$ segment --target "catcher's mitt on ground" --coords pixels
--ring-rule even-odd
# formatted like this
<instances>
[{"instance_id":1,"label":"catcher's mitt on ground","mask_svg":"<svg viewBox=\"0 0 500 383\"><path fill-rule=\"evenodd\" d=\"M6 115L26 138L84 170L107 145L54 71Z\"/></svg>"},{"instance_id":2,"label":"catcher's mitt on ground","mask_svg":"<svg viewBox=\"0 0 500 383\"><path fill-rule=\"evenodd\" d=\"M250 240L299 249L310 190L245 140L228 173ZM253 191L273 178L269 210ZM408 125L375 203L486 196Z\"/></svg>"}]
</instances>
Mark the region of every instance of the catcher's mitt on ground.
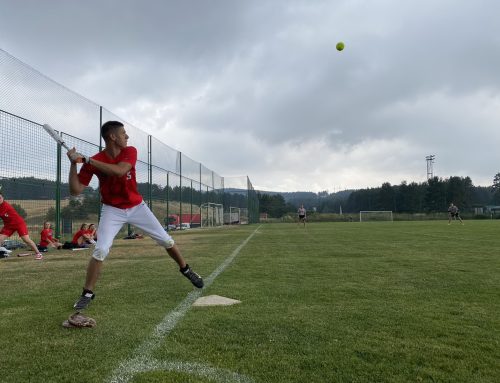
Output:
<instances>
[{"instance_id":1,"label":"catcher's mitt on ground","mask_svg":"<svg viewBox=\"0 0 500 383\"><path fill-rule=\"evenodd\" d=\"M63 327L70 328L82 328L87 327L91 328L96 326L96 321L92 318L86 316L78 312L69 316L69 318L62 323Z\"/></svg>"}]
</instances>

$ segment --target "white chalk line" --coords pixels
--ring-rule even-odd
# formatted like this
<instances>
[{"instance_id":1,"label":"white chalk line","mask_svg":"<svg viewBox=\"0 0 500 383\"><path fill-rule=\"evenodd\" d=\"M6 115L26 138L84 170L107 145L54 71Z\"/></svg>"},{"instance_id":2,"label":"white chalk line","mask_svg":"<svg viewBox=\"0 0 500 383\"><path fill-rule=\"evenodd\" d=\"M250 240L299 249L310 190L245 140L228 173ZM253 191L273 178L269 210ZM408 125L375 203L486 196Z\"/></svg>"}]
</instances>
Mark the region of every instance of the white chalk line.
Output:
<instances>
[{"instance_id":1,"label":"white chalk line","mask_svg":"<svg viewBox=\"0 0 500 383\"><path fill-rule=\"evenodd\" d=\"M152 357L152 352L159 346L191 308L193 303L202 295L203 290L192 290L178 306L168 313L156 327L150 337L143 342L132 354L131 358L121 362L107 381L111 383L125 383L130 381L137 373L158 370L183 372L209 378L219 383L251 383L254 381L248 377L223 369L214 368L209 366L198 363L176 362L170 362L158 360ZM210 286L219 274L221 274L257 232L260 227L260 225L204 280L206 289Z\"/></svg>"}]
</instances>

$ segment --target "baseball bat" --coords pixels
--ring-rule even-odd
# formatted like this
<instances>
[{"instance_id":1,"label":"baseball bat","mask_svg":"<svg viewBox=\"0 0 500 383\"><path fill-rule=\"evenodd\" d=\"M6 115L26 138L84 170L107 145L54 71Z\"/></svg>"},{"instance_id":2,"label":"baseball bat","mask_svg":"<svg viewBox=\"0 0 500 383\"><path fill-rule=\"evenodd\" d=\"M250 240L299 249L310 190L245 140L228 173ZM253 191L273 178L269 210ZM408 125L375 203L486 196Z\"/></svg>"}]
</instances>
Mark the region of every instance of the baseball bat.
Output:
<instances>
[{"instance_id":1,"label":"baseball bat","mask_svg":"<svg viewBox=\"0 0 500 383\"><path fill-rule=\"evenodd\" d=\"M63 140L61 136L49 125L48 124L44 124L43 127L46 132L59 144L69 151L70 150Z\"/></svg>"},{"instance_id":2,"label":"baseball bat","mask_svg":"<svg viewBox=\"0 0 500 383\"><path fill-rule=\"evenodd\" d=\"M54 140L68 151L70 150L69 148L63 140L61 136L49 125L44 123L43 127L44 129ZM82 157L79 157L76 162L78 163L82 163L86 161L84 156L82 154Z\"/></svg>"}]
</instances>

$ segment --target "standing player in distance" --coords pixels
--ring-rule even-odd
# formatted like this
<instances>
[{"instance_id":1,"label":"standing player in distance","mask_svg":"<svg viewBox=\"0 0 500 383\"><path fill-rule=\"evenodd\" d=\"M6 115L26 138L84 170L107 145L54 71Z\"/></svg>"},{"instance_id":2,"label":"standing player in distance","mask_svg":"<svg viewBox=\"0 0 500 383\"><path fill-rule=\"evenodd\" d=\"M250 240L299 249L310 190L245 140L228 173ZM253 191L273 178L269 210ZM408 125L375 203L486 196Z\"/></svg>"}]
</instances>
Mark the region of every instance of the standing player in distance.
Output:
<instances>
[{"instance_id":1,"label":"standing player in distance","mask_svg":"<svg viewBox=\"0 0 500 383\"><path fill-rule=\"evenodd\" d=\"M298 213L299 225L302 222L305 227L306 223L306 210L302 204L300 208L299 206Z\"/></svg>"},{"instance_id":2,"label":"standing player in distance","mask_svg":"<svg viewBox=\"0 0 500 383\"><path fill-rule=\"evenodd\" d=\"M451 224L451 220L454 219L456 220L457 218L459 219L461 224L463 224L462 218L461 218L459 214L459 210L457 206L453 204L453 202L449 205L448 212L449 220L448 224Z\"/></svg>"},{"instance_id":3,"label":"standing player in distance","mask_svg":"<svg viewBox=\"0 0 500 383\"><path fill-rule=\"evenodd\" d=\"M62 248L62 244L58 240L53 237L53 229L52 231L50 222L45 221L47 222L44 222L44 227L40 233L41 237L39 245L39 249L42 251L47 251L48 247L50 247L60 249Z\"/></svg>"},{"instance_id":4,"label":"standing player in distance","mask_svg":"<svg viewBox=\"0 0 500 383\"><path fill-rule=\"evenodd\" d=\"M20 238L34 251L36 260L43 260L43 255L39 251L35 243L29 237L26 223L13 207L5 200L1 190L0 193L0 217L3 221L4 225L0 231L0 250L4 251L8 250L2 247L4 240L17 231Z\"/></svg>"},{"instance_id":5,"label":"standing player in distance","mask_svg":"<svg viewBox=\"0 0 500 383\"><path fill-rule=\"evenodd\" d=\"M101 135L105 142L105 149L90 158L76 152L75 147L68 151L67 155L71 162L69 174L69 181L70 193L74 196L81 194L92 178L94 174L98 177L99 182L102 206L101 217L97 231L98 240L87 268L85 284L81 295L73 306L79 312L87 307L95 295L94 289L104 261L110 250L113 240L124 224L128 223L139 228L153 238L160 246L164 247L169 255L178 265L182 274L191 281L193 285L199 288L203 287L203 279L191 269L182 256L179 249L150 210L137 190L135 165L137 160L137 151L135 147L127 146L128 136L122 123L115 121L109 121L101 126ZM77 173L77 161L85 163Z\"/></svg>"}]
</instances>

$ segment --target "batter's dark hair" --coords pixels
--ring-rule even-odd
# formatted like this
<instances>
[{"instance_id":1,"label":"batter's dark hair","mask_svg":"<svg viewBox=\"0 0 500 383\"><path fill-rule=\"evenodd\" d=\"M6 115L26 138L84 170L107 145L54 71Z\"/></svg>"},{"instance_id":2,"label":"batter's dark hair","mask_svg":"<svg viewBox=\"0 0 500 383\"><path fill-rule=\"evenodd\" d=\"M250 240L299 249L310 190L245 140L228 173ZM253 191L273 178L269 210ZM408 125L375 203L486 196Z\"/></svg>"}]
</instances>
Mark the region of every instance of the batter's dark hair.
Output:
<instances>
[{"instance_id":1,"label":"batter's dark hair","mask_svg":"<svg viewBox=\"0 0 500 383\"><path fill-rule=\"evenodd\" d=\"M108 121L102 125L101 130L101 135L104 140L106 140L109 138L110 134L114 132L115 130L124 126L124 124L118 121Z\"/></svg>"}]
</instances>

